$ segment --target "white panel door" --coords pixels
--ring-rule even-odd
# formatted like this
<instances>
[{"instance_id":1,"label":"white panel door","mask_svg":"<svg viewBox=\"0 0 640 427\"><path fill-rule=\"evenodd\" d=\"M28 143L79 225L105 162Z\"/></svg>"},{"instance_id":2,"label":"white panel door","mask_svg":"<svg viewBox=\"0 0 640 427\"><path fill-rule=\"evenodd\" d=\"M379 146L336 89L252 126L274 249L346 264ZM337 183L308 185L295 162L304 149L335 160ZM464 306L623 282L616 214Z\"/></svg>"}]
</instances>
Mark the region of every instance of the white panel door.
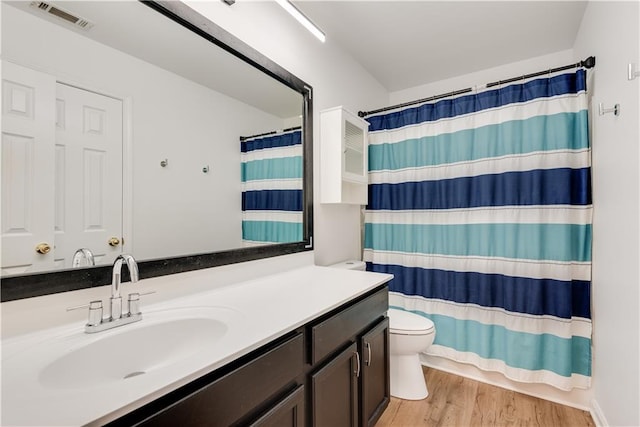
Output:
<instances>
[{"instance_id":1,"label":"white panel door","mask_svg":"<svg viewBox=\"0 0 640 427\"><path fill-rule=\"evenodd\" d=\"M54 244L53 220L54 183L51 178L54 172L55 110L55 78L8 62L2 61L2 206L1 211L2 275L50 270L54 265L54 255L52 249L47 253L38 253L35 248L43 243L53 249Z\"/></svg>"},{"instance_id":2,"label":"white panel door","mask_svg":"<svg viewBox=\"0 0 640 427\"><path fill-rule=\"evenodd\" d=\"M55 161L56 165L55 240L55 258L57 263L70 269L74 252L82 247L93 251L96 264L111 263L122 250L122 143L123 139L122 102L116 99L58 83L56 93L56 146ZM108 243L113 237L121 241L114 246Z\"/></svg>"}]
</instances>

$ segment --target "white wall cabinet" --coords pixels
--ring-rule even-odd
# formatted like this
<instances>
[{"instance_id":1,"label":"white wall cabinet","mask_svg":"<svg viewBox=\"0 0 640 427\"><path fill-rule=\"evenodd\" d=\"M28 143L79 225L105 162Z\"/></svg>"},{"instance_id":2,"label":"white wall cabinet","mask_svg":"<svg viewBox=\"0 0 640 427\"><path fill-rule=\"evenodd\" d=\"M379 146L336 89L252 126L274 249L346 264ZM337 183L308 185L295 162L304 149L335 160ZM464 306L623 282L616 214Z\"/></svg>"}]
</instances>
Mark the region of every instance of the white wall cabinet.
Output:
<instances>
[{"instance_id":1,"label":"white wall cabinet","mask_svg":"<svg viewBox=\"0 0 640 427\"><path fill-rule=\"evenodd\" d=\"M321 203L337 203L367 205L368 161L368 149L367 145L368 129L369 123L341 107L335 107L320 112L320 165L321 169L320 182Z\"/></svg>"}]
</instances>

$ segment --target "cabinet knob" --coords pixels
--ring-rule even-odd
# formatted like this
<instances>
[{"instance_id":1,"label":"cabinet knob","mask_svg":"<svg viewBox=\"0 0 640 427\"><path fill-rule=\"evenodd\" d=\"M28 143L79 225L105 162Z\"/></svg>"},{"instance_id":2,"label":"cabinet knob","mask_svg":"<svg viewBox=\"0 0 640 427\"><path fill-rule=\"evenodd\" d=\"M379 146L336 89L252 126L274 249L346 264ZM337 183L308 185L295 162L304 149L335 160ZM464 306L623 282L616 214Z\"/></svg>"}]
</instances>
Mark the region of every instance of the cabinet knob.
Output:
<instances>
[{"instance_id":1,"label":"cabinet knob","mask_svg":"<svg viewBox=\"0 0 640 427\"><path fill-rule=\"evenodd\" d=\"M118 246L120 243L120 239L116 237L113 237L108 240L108 244L113 247Z\"/></svg>"}]
</instances>

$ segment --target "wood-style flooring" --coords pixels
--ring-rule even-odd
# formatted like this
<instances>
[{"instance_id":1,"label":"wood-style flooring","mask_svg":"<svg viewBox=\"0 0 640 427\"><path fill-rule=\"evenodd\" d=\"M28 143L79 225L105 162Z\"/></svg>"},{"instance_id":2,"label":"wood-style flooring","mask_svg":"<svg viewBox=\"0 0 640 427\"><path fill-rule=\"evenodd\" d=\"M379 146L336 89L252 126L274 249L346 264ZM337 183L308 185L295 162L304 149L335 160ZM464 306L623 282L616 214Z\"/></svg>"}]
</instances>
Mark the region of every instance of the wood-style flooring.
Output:
<instances>
[{"instance_id":1,"label":"wood-style flooring","mask_svg":"<svg viewBox=\"0 0 640 427\"><path fill-rule=\"evenodd\" d=\"M576 426L595 427L594 422L588 412L544 400L433 369L423 367L429 391L428 399L420 401L410 401L391 398L390 404L377 423L376 427L449 426L454 427L477 426L528 426L563 427Z\"/></svg>"}]
</instances>

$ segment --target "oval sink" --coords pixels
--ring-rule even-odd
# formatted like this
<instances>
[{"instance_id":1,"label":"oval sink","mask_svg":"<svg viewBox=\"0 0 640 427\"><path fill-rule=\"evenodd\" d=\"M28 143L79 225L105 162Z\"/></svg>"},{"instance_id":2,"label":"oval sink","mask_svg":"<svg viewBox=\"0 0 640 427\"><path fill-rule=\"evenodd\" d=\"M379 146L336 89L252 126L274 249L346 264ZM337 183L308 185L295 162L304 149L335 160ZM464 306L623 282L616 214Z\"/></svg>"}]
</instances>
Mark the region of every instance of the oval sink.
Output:
<instances>
[{"instance_id":1,"label":"oval sink","mask_svg":"<svg viewBox=\"0 0 640 427\"><path fill-rule=\"evenodd\" d=\"M229 332L228 310L215 310L204 315L193 317L193 313L175 317L175 313L170 313L166 319L161 312L150 315L150 320L144 318L139 322L95 334L95 340L91 336L91 341L72 348L49 363L39 372L38 379L43 388L72 389L103 385L115 382L125 381L151 373L185 360L199 352L207 351Z\"/></svg>"}]
</instances>

